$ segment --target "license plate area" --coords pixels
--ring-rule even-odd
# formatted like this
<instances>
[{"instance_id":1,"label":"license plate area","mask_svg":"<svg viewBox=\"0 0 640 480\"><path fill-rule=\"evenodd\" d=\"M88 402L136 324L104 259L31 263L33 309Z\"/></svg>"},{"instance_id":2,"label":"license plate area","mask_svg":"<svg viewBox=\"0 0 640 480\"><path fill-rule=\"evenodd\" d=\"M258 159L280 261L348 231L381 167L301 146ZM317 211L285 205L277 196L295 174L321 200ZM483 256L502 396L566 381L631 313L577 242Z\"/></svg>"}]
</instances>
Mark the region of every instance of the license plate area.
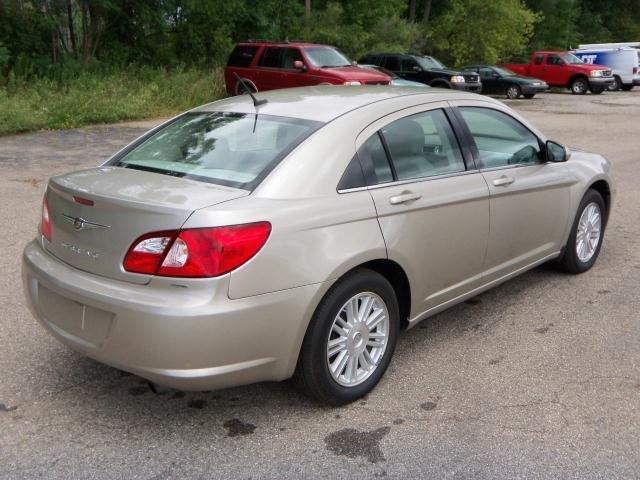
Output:
<instances>
[{"instance_id":1,"label":"license plate area","mask_svg":"<svg viewBox=\"0 0 640 480\"><path fill-rule=\"evenodd\" d=\"M113 323L114 314L75 301L62 296L39 284L38 289L38 307L43 318L59 333L64 336L71 337L96 348L100 348L106 339Z\"/></svg>"}]
</instances>

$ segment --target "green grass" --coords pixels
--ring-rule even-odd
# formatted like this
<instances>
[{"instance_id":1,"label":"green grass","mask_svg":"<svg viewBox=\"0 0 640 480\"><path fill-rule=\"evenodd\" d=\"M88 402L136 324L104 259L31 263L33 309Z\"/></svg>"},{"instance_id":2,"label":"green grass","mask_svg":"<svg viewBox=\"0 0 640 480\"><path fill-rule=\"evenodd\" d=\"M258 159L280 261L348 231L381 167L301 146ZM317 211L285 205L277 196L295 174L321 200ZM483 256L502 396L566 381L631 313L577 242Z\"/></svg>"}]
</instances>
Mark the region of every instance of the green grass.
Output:
<instances>
[{"instance_id":1,"label":"green grass","mask_svg":"<svg viewBox=\"0 0 640 480\"><path fill-rule=\"evenodd\" d=\"M104 123L169 116L199 105L216 100L226 95L221 69L173 71L149 68L138 68L103 73L85 72L62 82L49 79L21 80L11 79L6 86L0 86L0 135L44 129L67 129L91 124Z\"/></svg>"}]
</instances>

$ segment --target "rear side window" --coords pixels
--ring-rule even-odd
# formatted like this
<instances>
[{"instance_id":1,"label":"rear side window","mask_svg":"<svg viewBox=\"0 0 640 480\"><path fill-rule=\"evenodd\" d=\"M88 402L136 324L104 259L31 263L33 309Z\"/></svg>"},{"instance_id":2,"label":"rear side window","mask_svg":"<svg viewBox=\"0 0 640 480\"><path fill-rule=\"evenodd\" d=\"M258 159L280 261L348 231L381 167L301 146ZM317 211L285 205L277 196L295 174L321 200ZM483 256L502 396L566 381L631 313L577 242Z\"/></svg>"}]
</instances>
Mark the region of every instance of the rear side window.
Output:
<instances>
[{"instance_id":1,"label":"rear side window","mask_svg":"<svg viewBox=\"0 0 640 480\"><path fill-rule=\"evenodd\" d=\"M394 71L399 71L401 70L400 65L400 58L397 56L386 56L385 59L384 64L383 66L388 69Z\"/></svg>"},{"instance_id":2,"label":"rear side window","mask_svg":"<svg viewBox=\"0 0 640 480\"><path fill-rule=\"evenodd\" d=\"M280 47L266 47L259 62L259 66L273 68L281 68L282 54L284 49Z\"/></svg>"},{"instance_id":3,"label":"rear side window","mask_svg":"<svg viewBox=\"0 0 640 480\"><path fill-rule=\"evenodd\" d=\"M367 178L367 184L372 185L389 182L393 181L393 175L385 149L380 138L379 133L375 133L362 145L358 151L358 155L365 165L369 167L365 174Z\"/></svg>"},{"instance_id":4,"label":"rear side window","mask_svg":"<svg viewBox=\"0 0 640 480\"><path fill-rule=\"evenodd\" d=\"M434 110L409 116L396 121L384 127L381 131L386 142L398 180L426 177L465 171L465 164L453 130L443 110Z\"/></svg>"},{"instance_id":5,"label":"rear side window","mask_svg":"<svg viewBox=\"0 0 640 480\"><path fill-rule=\"evenodd\" d=\"M544 56L540 54L541 55L536 55L534 59L534 64L538 65L542 64Z\"/></svg>"},{"instance_id":6,"label":"rear side window","mask_svg":"<svg viewBox=\"0 0 640 480\"><path fill-rule=\"evenodd\" d=\"M252 190L280 160L322 124L318 122L276 116L251 114L220 112L192 112L184 115L167 125L111 163L116 166L149 171L244 189Z\"/></svg>"},{"instance_id":7,"label":"rear side window","mask_svg":"<svg viewBox=\"0 0 640 480\"><path fill-rule=\"evenodd\" d=\"M237 67L249 67L258 49L258 46L236 46L229 57L227 65Z\"/></svg>"},{"instance_id":8,"label":"rear side window","mask_svg":"<svg viewBox=\"0 0 640 480\"><path fill-rule=\"evenodd\" d=\"M522 124L507 114L489 108L469 107L460 107L459 110L468 127L477 147L481 168L492 168L512 165L540 163L542 158L541 150L538 138Z\"/></svg>"}]
</instances>

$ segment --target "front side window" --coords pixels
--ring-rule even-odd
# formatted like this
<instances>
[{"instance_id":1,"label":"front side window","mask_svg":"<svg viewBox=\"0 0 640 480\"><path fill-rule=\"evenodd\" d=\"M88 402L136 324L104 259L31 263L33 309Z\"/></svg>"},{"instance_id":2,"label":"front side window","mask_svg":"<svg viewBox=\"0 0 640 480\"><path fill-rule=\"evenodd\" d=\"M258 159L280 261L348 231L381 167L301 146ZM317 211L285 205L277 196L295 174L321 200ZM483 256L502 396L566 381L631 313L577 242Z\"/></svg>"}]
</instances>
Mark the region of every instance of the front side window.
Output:
<instances>
[{"instance_id":1,"label":"front side window","mask_svg":"<svg viewBox=\"0 0 640 480\"><path fill-rule=\"evenodd\" d=\"M414 59L410 58L403 58L402 61L401 66L401 70L406 72L407 71L411 71L415 68L414 67L418 66L416 61Z\"/></svg>"},{"instance_id":2,"label":"front side window","mask_svg":"<svg viewBox=\"0 0 640 480\"><path fill-rule=\"evenodd\" d=\"M553 54L549 54L547 58L547 62L546 63L550 65L562 65L563 63L562 59L558 56Z\"/></svg>"},{"instance_id":3,"label":"front side window","mask_svg":"<svg viewBox=\"0 0 640 480\"><path fill-rule=\"evenodd\" d=\"M218 112L186 113L161 129L125 154L115 158L111 165L149 171L250 190L287 154L322 124L318 122L275 116L238 113Z\"/></svg>"},{"instance_id":4,"label":"front side window","mask_svg":"<svg viewBox=\"0 0 640 480\"><path fill-rule=\"evenodd\" d=\"M303 58L300 52L297 48L285 48L284 52L282 64L282 68L287 69L294 69L294 65L295 61L299 61L303 62Z\"/></svg>"},{"instance_id":5,"label":"front side window","mask_svg":"<svg viewBox=\"0 0 640 480\"><path fill-rule=\"evenodd\" d=\"M334 48L326 47L305 47L304 49L307 56L312 65L319 68L332 68L350 66L351 62L340 52Z\"/></svg>"},{"instance_id":6,"label":"front side window","mask_svg":"<svg viewBox=\"0 0 640 480\"><path fill-rule=\"evenodd\" d=\"M404 180L460 172L465 170L465 164L453 130L443 110L434 110L409 116L396 121L384 127L381 131L386 142L395 172L398 180Z\"/></svg>"},{"instance_id":7,"label":"front side window","mask_svg":"<svg viewBox=\"0 0 640 480\"><path fill-rule=\"evenodd\" d=\"M495 73L493 69L484 67L479 69L479 72L481 79L491 79L495 77Z\"/></svg>"},{"instance_id":8,"label":"front side window","mask_svg":"<svg viewBox=\"0 0 640 480\"><path fill-rule=\"evenodd\" d=\"M506 114L493 109L476 107L460 107L459 110L468 127L477 147L481 168L493 168L514 165L541 163L542 159L541 149L538 138L518 121Z\"/></svg>"}]
</instances>

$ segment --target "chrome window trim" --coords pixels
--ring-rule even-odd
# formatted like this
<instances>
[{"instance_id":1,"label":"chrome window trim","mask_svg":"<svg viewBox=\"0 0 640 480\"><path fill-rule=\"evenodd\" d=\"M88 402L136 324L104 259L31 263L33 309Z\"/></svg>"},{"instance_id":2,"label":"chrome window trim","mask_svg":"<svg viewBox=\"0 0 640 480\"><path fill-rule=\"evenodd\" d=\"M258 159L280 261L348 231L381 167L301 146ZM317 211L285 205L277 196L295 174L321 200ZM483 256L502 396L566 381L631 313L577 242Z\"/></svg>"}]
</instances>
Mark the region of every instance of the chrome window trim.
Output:
<instances>
[{"instance_id":1,"label":"chrome window trim","mask_svg":"<svg viewBox=\"0 0 640 480\"><path fill-rule=\"evenodd\" d=\"M338 194L357 192L367 190L371 190L380 188L397 186L422 182L431 181L455 177L465 175L481 173L477 168L472 170L467 170L438 175L401 180L383 183L369 186L359 187L348 189L337 190Z\"/></svg>"}]
</instances>

